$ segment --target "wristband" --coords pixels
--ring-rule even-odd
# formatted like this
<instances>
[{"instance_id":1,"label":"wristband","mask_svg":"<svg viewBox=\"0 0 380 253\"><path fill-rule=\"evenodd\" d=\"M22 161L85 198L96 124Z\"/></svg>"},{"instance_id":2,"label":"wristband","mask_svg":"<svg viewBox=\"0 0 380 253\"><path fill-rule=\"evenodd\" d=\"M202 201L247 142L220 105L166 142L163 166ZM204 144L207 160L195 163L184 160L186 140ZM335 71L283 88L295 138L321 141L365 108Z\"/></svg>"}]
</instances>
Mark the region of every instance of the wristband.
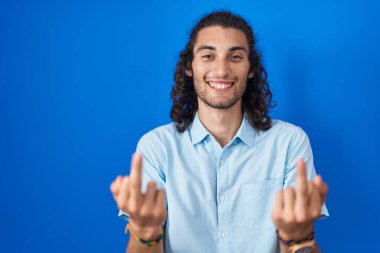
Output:
<instances>
[{"instance_id":1,"label":"wristband","mask_svg":"<svg viewBox=\"0 0 380 253\"><path fill-rule=\"evenodd\" d=\"M296 240L286 240L280 237L279 232L280 231L276 230L277 235L279 240L287 246L291 246L295 244L299 244L304 242L313 241L314 239L314 230L308 235L304 238Z\"/></svg>"},{"instance_id":2,"label":"wristband","mask_svg":"<svg viewBox=\"0 0 380 253\"><path fill-rule=\"evenodd\" d=\"M312 252L316 245L316 242L314 236L314 230L308 235L304 238L296 240L284 240L284 239L280 237L279 232L280 231L276 230L277 235L279 240L284 244L286 245L290 253L303 253Z\"/></svg>"},{"instance_id":3,"label":"wristband","mask_svg":"<svg viewBox=\"0 0 380 253\"><path fill-rule=\"evenodd\" d=\"M149 247L152 247L158 244L163 237L164 237L164 233L163 233L156 239L151 241L147 241L140 238L134 233L132 231L130 227L130 224L128 224L127 226L126 233L129 230L130 233L136 240Z\"/></svg>"}]
</instances>

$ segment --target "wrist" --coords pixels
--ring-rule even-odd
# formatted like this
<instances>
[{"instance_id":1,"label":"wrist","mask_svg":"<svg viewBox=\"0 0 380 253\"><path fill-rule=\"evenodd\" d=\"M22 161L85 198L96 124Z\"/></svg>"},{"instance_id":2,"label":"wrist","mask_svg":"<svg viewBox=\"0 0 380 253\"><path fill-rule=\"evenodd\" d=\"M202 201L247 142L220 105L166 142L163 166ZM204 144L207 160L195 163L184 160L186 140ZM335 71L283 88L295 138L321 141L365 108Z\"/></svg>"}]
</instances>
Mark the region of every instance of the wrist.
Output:
<instances>
[{"instance_id":1,"label":"wrist","mask_svg":"<svg viewBox=\"0 0 380 253\"><path fill-rule=\"evenodd\" d=\"M284 239L285 240L298 240L306 237L313 232L313 227L314 226L310 225L305 227L304 228L295 230L295 229L290 231L284 230L278 230L278 233L279 237Z\"/></svg>"},{"instance_id":2,"label":"wrist","mask_svg":"<svg viewBox=\"0 0 380 253\"><path fill-rule=\"evenodd\" d=\"M315 252L316 246L316 242L314 236L314 230L312 229L310 233L304 237L302 238L294 239L294 238L296 237L292 237L293 239L292 239L286 238L286 239L281 236L279 231L277 229L277 232L278 238L282 245L286 247L290 253L308 253Z\"/></svg>"},{"instance_id":3,"label":"wrist","mask_svg":"<svg viewBox=\"0 0 380 253\"><path fill-rule=\"evenodd\" d=\"M164 233L163 226L150 227L144 226L140 226L135 223L131 220L129 224L130 228L136 236L146 241L149 241L157 239L157 237L158 237Z\"/></svg>"}]
</instances>

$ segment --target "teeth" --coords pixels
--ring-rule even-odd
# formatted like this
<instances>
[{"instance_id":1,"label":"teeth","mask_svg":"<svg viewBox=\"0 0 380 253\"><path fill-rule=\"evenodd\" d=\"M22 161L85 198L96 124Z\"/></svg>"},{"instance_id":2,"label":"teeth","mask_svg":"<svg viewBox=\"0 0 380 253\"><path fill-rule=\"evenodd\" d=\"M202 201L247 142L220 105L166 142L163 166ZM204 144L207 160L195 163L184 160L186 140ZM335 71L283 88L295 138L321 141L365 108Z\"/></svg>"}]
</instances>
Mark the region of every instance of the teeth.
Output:
<instances>
[{"instance_id":1,"label":"teeth","mask_svg":"<svg viewBox=\"0 0 380 253\"><path fill-rule=\"evenodd\" d=\"M231 84L220 83L216 82L208 82L211 87L218 89L223 89L228 88L232 86L232 82Z\"/></svg>"}]
</instances>

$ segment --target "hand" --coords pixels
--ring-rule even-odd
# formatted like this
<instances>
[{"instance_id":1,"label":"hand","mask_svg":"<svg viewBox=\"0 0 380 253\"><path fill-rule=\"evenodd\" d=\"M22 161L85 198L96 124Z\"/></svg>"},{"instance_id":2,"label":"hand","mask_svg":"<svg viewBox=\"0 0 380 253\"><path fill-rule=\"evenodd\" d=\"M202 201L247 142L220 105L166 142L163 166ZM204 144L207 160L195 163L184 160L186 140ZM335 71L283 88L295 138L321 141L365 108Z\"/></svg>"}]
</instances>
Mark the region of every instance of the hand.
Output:
<instances>
[{"instance_id":1,"label":"hand","mask_svg":"<svg viewBox=\"0 0 380 253\"><path fill-rule=\"evenodd\" d=\"M110 189L119 209L130 215L130 223L132 231L144 240L153 240L163 232L162 224L165 220L167 215L165 204L165 191L162 189L156 189L156 184L152 181L148 182L147 190L146 193L141 193L141 187L142 159L141 155L135 153L132 158L131 169L131 173L130 177L126 176L119 176L110 184Z\"/></svg>"},{"instance_id":2,"label":"hand","mask_svg":"<svg viewBox=\"0 0 380 253\"><path fill-rule=\"evenodd\" d=\"M304 160L299 160L297 163L297 188L287 187L284 191L280 191L276 193L274 205L272 213L272 219L282 238L286 240L295 239L302 239L312 232L314 221L321 215L321 208L326 198L328 190L328 186L318 174L312 181L307 181L305 165Z\"/></svg>"}]
</instances>

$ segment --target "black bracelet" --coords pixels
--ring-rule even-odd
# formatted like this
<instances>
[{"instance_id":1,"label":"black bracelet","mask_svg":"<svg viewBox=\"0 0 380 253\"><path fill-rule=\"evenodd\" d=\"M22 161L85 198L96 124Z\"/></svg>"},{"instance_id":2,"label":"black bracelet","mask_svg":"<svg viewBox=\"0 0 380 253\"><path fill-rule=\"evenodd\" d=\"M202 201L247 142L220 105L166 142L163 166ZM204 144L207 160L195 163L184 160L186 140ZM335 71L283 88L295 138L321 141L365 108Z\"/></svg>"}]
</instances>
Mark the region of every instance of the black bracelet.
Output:
<instances>
[{"instance_id":1,"label":"black bracelet","mask_svg":"<svg viewBox=\"0 0 380 253\"><path fill-rule=\"evenodd\" d=\"M296 244L299 244L305 242L314 240L314 230L312 230L312 232L304 238L296 240L286 240L280 237L279 232L280 231L276 230L277 235L279 240L286 245L289 246Z\"/></svg>"},{"instance_id":2,"label":"black bracelet","mask_svg":"<svg viewBox=\"0 0 380 253\"><path fill-rule=\"evenodd\" d=\"M157 239L150 241L144 240L140 238L133 232L132 231L130 227L130 224L128 224L126 228L126 233L129 229L130 234L138 241L143 244L149 247L152 247L158 244L164 236L164 233L161 234Z\"/></svg>"}]
</instances>

